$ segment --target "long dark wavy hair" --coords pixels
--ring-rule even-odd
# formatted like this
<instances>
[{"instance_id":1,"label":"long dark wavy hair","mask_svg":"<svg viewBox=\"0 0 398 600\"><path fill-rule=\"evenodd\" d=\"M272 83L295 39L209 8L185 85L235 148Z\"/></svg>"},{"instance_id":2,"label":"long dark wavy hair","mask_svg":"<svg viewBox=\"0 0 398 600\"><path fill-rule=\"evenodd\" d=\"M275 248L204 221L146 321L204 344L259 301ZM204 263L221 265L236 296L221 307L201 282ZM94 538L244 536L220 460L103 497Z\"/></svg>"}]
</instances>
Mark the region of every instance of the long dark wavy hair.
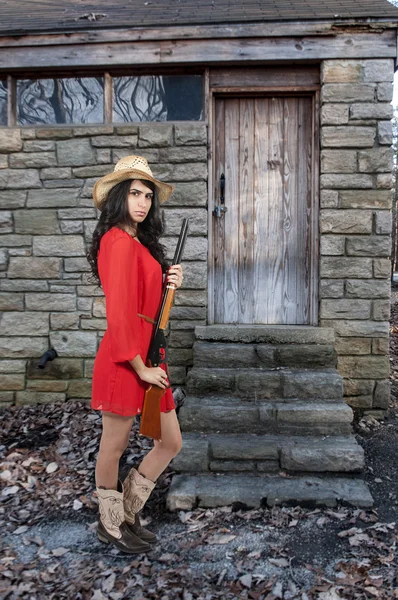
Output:
<instances>
[{"instance_id":1,"label":"long dark wavy hair","mask_svg":"<svg viewBox=\"0 0 398 600\"><path fill-rule=\"evenodd\" d=\"M100 246L100 242L103 235L114 226L133 228L135 224L130 215L128 209L128 195L131 184L131 180L127 180L118 184L111 189L104 204L97 224L92 236L92 240L88 249L86 256L91 268L90 283L94 283L102 287L98 271L98 266L97 257ZM153 194L151 207L144 221L137 225L137 236L140 242L148 248L151 254L161 265L163 273L170 265L166 262L165 251L165 247L158 241L163 232L163 228L155 184L151 180L140 179L140 181L152 190Z\"/></svg>"}]
</instances>

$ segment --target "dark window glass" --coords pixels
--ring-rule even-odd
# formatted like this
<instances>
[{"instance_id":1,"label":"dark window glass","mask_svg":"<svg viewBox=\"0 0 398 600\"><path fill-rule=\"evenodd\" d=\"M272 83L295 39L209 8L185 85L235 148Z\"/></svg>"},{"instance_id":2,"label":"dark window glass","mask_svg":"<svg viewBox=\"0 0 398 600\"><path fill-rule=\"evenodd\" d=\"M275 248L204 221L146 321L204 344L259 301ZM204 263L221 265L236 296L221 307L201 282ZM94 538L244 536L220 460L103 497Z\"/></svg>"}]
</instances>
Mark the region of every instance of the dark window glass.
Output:
<instances>
[{"instance_id":1,"label":"dark window glass","mask_svg":"<svg viewBox=\"0 0 398 600\"><path fill-rule=\"evenodd\" d=\"M40 124L53 124L72 123L76 124L89 123L102 123L104 119L103 105L104 87L103 77L85 77L81 78L17 80L17 117L19 125Z\"/></svg>"},{"instance_id":2,"label":"dark window glass","mask_svg":"<svg viewBox=\"0 0 398 600\"><path fill-rule=\"evenodd\" d=\"M202 75L172 75L168 76L150 75L149 76L125 77L115 77L113 81L114 97L113 118L114 122L161 121L184 120L202 120Z\"/></svg>"},{"instance_id":3,"label":"dark window glass","mask_svg":"<svg viewBox=\"0 0 398 600\"><path fill-rule=\"evenodd\" d=\"M7 124L7 82L5 81L0 81L0 125L6 126Z\"/></svg>"}]
</instances>

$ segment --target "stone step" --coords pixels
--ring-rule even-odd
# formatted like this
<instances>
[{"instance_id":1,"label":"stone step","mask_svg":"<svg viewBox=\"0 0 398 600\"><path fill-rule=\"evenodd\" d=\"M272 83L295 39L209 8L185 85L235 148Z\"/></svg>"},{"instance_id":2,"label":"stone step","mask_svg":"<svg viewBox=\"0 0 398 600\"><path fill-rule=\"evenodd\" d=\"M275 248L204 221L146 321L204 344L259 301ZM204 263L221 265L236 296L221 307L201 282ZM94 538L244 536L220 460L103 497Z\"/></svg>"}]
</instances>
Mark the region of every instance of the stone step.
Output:
<instances>
[{"instance_id":1,"label":"stone step","mask_svg":"<svg viewBox=\"0 0 398 600\"><path fill-rule=\"evenodd\" d=\"M250 344L219 342L195 341L193 348L193 364L197 367L236 368L242 369L247 368L270 368L283 367L319 369L324 368L335 368L337 363L336 352L332 345L299 344Z\"/></svg>"},{"instance_id":2,"label":"stone step","mask_svg":"<svg viewBox=\"0 0 398 600\"><path fill-rule=\"evenodd\" d=\"M184 510L191 510L197 507L214 507L227 506L239 502L250 508L258 508L280 504L299 505L325 505L333 508L339 503L349 504L358 507L373 507L373 499L365 482L360 479L333 477L296 476L287 478L271 474L252 475L246 474L204 474L180 474L174 475L167 494L166 501L167 506L170 511Z\"/></svg>"},{"instance_id":3,"label":"stone step","mask_svg":"<svg viewBox=\"0 0 398 600\"><path fill-rule=\"evenodd\" d=\"M242 434L207 434L182 432L183 444L181 451L173 458L171 467L178 472L190 472L211 471L215 472L238 471L270 472L279 470L307 472L358 472L364 470L364 452L362 447L358 444L354 435L321 437L311 436L304 436Z\"/></svg>"},{"instance_id":4,"label":"stone step","mask_svg":"<svg viewBox=\"0 0 398 600\"><path fill-rule=\"evenodd\" d=\"M222 342L257 343L282 344L324 344L333 345L335 340L335 332L333 328L329 327L324 327L301 325L253 325L238 324L236 325L217 325L195 326L195 339Z\"/></svg>"},{"instance_id":5,"label":"stone step","mask_svg":"<svg viewBox=\"0 0 398 600\"><path fill-rule=\"evenodd\" d=\"M194 367L189 371L186 382L186 388L189 393L201 394L214 393L222 393L250 399L266 398L270 399L275 397L284 398L334 398L339 399L343 398L343 381L341 375L333 368L311 369L300 369L279 367L275 368L247 368L243 369Z\"/></svg>"},{"instance_id":6,"label":"stone step","mask_svg":"<svg viewBox=\"0 0 398 600\"><path fill-rule=\"evenodd\" d=\"M298 400L294 402L257 401L248 402L232 397L188 397L184 399L184 403L179 412L179 419L182 431L237 433L286 433L306 435L315 435L322 434L339 435L350 434L353 415L352 409L343 400L339 402L327 401L310 402Z\"/></svg>"}]
</instances>

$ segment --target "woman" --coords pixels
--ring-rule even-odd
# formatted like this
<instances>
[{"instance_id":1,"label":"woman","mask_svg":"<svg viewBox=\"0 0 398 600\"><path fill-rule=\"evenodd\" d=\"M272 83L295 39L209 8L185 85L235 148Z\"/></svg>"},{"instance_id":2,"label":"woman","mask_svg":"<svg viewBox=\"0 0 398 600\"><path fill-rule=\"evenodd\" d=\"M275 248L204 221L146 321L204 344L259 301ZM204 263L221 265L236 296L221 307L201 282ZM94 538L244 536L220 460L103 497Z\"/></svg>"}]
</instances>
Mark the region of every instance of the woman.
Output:
<instances>
[{"instance_id":1,"label":"woman","mask_svg":"<svg viewBox=\"0 0 398 600\"><path fill-rule=\"evenodd\" d=\"M98 180L93 189L94 204L101 212L87 256L94 278L103 288L106 300L107 329L102 339L94 363L91 408L102 411L102 433L95 474L100 516L97 532L99 539L129 553L146 552L157 538L155 534L141 526L138 515L156 484L156 480L181 448L182 440L173 398L165 367L148 368L145 364L153 329L161 301L164 273L168 282L180 288L183 278L181 265L167 266L163 247L159 242L162 226L159 214L159 203L165 202L175 187L155 179L145 158L138 156L128 156L118 161L114 171ZM149 384L154 384L166 390L161 399L161 440L154 440L154 446L141 462L130 470L123 484L118 478L119 460L127 446L134 417L142 412L144 394Z\"/></svg>"}]
</instances>

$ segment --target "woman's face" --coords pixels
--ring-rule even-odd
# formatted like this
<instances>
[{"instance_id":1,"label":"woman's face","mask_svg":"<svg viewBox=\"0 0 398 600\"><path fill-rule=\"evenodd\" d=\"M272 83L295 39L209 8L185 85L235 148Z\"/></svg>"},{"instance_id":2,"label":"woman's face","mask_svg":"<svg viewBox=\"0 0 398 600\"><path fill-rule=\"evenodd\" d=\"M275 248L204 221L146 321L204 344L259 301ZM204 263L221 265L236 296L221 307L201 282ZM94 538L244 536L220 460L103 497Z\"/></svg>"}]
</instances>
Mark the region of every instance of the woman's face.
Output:
<instances>
[{"instance_id":1,"label":"woman's face","mask_svg":"<svg viewBox=\"0 0 398 600\"><path fill-rule=\"evenodd\" d=\"M133 221L138 224L144 221L152 205L153 191L149 188L140 180L136 179L131 181L131 182L128 194L128 207L129 213Z\"/></svg>"}]
</instances>

